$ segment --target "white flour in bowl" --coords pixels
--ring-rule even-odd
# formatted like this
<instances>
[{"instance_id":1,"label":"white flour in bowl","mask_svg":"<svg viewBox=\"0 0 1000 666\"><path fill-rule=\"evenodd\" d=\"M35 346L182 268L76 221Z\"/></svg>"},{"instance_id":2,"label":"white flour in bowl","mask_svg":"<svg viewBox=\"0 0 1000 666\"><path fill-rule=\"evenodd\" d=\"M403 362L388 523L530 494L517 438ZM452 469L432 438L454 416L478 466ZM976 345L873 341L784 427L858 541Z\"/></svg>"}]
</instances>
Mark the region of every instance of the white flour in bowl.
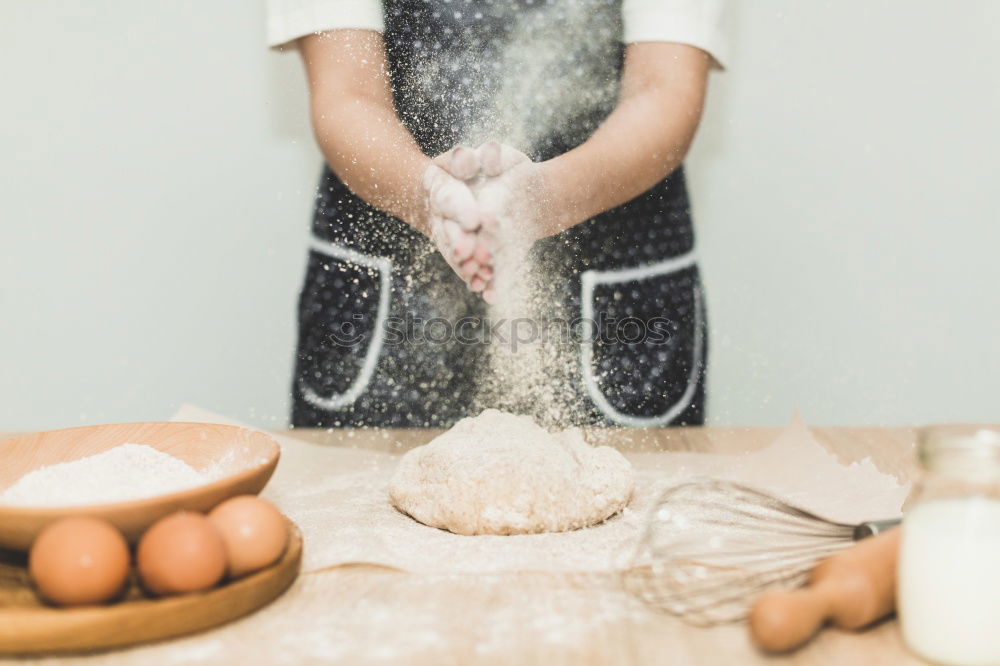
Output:
<instances>
[{"instance_id":1,"label":"white flour in bowl","mask_svg":"<svg viewBox=\"0 0 1000 666\"><path fill-rule=\"evenodd\" d=\"M41 507L102 504L141 499L188 489L214 480L214 475L201 473L180 459L143 444L125 443L101 453L80 459L39 468L25 475L0 494L0 504Z\"/></svg>"}]
</instances>

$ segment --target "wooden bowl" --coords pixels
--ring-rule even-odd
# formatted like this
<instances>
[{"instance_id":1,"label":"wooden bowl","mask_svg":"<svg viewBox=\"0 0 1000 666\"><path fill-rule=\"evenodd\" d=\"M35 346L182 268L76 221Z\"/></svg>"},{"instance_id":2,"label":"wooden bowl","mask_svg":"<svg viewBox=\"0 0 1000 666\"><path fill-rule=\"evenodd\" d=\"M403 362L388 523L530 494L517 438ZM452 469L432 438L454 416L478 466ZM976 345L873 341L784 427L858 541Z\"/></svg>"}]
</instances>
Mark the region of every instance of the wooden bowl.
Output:
<instances>
[{"instance_id":1,"label":"wooden bowl","mask_svg":"<svg viewBox=\"0 0 1000 666\"><path fill-rule=\"evenodd\" d=\"M280 453L279 444L265 433L235 426L177 422L148 422L89 426L31 434L0 441L0 493L24 475L40 467L88 457L125 443L144 444L181 459L197 470L213 469L220 476L204 485L172 493L130 501L103 504L72 506L28 506L0 504L0 549L27 550L35 537L44 527L58 519L73 516L89 516L104 519L116 526L130 543L135 543L146 528L158 519L177 510L207 511L229 497L242 494L256 494L263 489L277 465Z\"/></svg>"}]
</instances>

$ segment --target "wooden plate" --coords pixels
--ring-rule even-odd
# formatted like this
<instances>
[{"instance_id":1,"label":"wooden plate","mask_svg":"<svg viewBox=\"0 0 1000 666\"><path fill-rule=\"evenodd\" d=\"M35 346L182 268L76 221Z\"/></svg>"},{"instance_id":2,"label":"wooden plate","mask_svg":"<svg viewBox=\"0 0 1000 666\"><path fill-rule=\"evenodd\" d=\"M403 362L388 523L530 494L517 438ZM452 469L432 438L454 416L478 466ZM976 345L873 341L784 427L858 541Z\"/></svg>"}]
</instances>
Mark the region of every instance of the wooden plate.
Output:
<instances>
[{"instance_id":1,"label":"wooden plate","mask_svg":"<svg viewBox=\"0 0 1000 666\"><path fill-rule=\"evenodd\" d=\"M149 422L91 426L37 433L0 441L0 493L22 476L42 466L74 460L96 454L125 443L145 444L183 460L199 471L220 465L222 476L213 482L186 490L139 500L98 505L59 507L32 507L0 504L0 549L27 550L35 536L48 524L62 517L90 516L107 520L120 529L130 543L134 543L148 526L161 517L178 510L207 511L225 499L235 495L259 493L266 484L278 463L280 448L276 441L265 433L235 426L176 422Z\"/></svg>"},{"instance_id":2,"label":"wooden plate","mask_svg":"<svg viewBox=\"0 0 1000 666\"><path fill-rule=\"evenodd\" d=\"M298 529L289 521L290 536L288 548L280 561L268 568L206 592L159 599L147 598L133 579L122 601L110 605L63 609L50 607L39 601L30 585L24 553L0 550L0 655L30 655L88 651L132 645L185 635L223 624L245 615L267 604L282 594L298 576L302 552L302 540Z\"/></svg>"}]
</instances>

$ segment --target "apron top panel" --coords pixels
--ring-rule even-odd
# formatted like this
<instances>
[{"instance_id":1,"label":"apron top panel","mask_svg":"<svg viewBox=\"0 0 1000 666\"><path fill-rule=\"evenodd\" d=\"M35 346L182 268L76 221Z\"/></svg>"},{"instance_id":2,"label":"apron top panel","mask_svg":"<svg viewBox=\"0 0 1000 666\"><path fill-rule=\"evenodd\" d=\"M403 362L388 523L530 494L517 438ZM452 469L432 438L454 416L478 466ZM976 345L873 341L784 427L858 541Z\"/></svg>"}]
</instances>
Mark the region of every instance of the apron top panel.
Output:
<instances>
[{"instance_id":1,"label":"apron top panel","mask_svg":"<svg viewBox=\"0 0 1000 666\"><path fill-rule=\"evenodd\" d=\"M489 139L501 140L524 151L535 160L548 159L569 150L586 140L615 106L623 58L621 0L385 0L386 46L397 111L426 154L434 156L460 143L472 146Z\"/></svg>"}]
</instances>

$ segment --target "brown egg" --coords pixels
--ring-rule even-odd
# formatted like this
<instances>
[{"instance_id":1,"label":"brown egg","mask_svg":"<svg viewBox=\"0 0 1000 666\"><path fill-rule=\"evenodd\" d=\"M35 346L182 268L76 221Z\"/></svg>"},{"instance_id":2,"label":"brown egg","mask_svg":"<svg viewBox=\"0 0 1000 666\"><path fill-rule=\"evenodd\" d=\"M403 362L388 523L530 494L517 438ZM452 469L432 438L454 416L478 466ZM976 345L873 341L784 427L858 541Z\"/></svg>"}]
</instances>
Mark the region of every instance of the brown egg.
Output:
<instances>
[{"instance_id":1,"label":"brown egg","mask_svg":"<svg viewBox=\"0 0 1000 666\"><path fill-rule=\"evenodd\" d=\"M137 567L143 586L150 592L159 596L194 592L211 588L223 577L226 568L225 547L221 536L209 520L201 514L189 512L179 512L162 518L152 525L141 538L137 551Z\"/></svg>"},{"instance_id":2,"label":"brown egg","mask_svg":"<svg viewBox=\"0 0 1000 666\"><path fill-rule=\"evenodd\" d=\"M231 498L221 503L210 512L209 517L221 534L226 546L229 575L238 577L265 567L276 561L284 553L288 538L288 527L285 518L271 503L256 496L246 495Z\"/></svg>"},{"instance_id":3,"label":"brown egg","mask_svg":"<svg viewBox=\"0 0 1000 666\"><path fill-rule=\"evenodd\" d=\"M113 598L123 590L128 574L130 555L126 541L118 530L104 520L82 517L62 519L46 527L34 540L29 555L29 573L42 596L50 602L61 605L82 605L103 603Z\"/></svg>"}]
</instances>

